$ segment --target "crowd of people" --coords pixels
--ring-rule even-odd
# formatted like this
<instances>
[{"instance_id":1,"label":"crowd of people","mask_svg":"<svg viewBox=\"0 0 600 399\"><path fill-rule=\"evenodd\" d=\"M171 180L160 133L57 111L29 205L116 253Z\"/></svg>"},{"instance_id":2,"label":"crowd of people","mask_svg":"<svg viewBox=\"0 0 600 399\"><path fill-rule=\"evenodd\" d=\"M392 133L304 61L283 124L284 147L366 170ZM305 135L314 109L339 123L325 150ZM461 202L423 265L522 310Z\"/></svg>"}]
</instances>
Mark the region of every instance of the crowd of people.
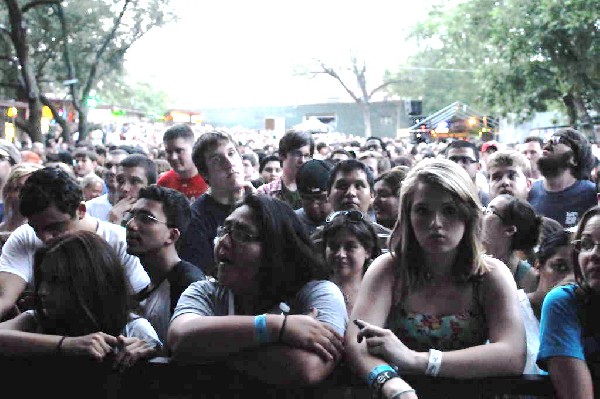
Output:
<instances>
[{"instance_id":1,"label":"crowd of people","mask_svg":"<svg viewBox=\"0 0 600 399\"><path fill-rule=\"evenodd\" d=\"M334 139L301 131L287 131L275 144L245 135L243 141L220 129L198 133L186 124L168 127L156 147L79 142L66 149L36 143L18 148L10 142L0 140L0 186L2 194L0 277L0 349L5 356L72 356L110 362L121 371L158 355L184 363L218 363L257 381L273 384L312 385L322 383L337 367L346 367L371 387L376 398L411 399L420 395L402 376L416 374L460 379L529 374L549 374L558 398L593 398L600 356L600 319L595 316L600 295L600 222L595 145L576 129L560 129L547 140L535 136L511 145L457 139L417 144L388 138Z\"/></svg>"}]
</instances>

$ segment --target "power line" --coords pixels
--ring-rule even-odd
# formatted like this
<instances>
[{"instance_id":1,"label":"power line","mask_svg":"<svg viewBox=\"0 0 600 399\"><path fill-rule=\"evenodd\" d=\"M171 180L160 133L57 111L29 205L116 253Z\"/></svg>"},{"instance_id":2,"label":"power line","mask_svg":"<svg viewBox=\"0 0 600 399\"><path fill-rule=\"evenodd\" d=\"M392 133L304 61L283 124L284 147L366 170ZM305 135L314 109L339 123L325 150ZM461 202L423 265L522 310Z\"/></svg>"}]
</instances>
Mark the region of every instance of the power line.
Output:
<instances>
[{"instance_id":1,"label":"power line","mask_svg":"<svg viewBox=\"0 0 600 399\"><path fill-rule=\"evenodd\" d=\"M461 69L441 68L421 67L398 67L395 69L410 70L423 70L440 71L461 72L476 72L476 70L470 69Z\"/></svg>"}]
</instances>

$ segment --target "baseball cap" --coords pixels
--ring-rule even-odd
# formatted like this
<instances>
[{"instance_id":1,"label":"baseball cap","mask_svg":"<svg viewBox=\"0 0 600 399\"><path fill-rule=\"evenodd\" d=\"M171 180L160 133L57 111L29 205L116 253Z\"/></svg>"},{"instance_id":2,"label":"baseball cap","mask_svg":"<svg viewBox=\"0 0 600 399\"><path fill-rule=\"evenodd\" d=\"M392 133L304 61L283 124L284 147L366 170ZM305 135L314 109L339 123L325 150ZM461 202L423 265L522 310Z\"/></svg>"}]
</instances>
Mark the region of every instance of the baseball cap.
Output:
<instances>
[{"instance_id":1,"label":"baseball cap","mask_svg":"<svg viewBox=\"0 0 600 399\"><path fill-rule=\"evenodd\" d=\"M490 141L484 142L481 147L481 152L483 153L487 151L487 150L491 148L495 148L496 151L499 150L499 145L497 141L492 140Z\"/></svg>"},{"instance_id":2,"label":"baseball cap","mask_svg":"<svg viewBox=\"0 0 600 399\"><path fill-rule=\"evenodd\" d=\"M11 163L13 165L21 162L21 155L18 149L10 142L4 139L0 139L0 155L8 159Z\"/></svg>"},{"instance_id":3,"label":"baseball cap","mask_svg":"<svg viewBox=\"0 0 600 399\"><path fill-rule=\"evenodd\" d=\"M318 194L327 190L327 185L330 172L332 168L326 161L313 159L306 162L301 166L297 173L296 178L297 189L300 194Z\"/></svg>"}]
</instances>

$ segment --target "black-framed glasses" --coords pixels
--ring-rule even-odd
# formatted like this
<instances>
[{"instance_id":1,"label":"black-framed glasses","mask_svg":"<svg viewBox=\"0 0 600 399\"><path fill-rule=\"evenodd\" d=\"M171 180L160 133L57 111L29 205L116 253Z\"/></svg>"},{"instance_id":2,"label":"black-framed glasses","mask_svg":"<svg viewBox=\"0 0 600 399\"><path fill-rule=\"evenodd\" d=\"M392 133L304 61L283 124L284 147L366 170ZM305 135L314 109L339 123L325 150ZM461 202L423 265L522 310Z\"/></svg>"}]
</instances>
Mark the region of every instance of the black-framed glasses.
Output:
<instances>
[{"instance_id":1,"label":"black-framed glasses","mask_svg":"<svg viewBox=\"0 0 600 399\"><path fill-rule=\"evenodd\" d=\"M597 247L595 246L600 246L600 242L593 241L591 238L587 237L583 237L582 239L575 240L571 242L576 251L581 252L591 252Z\"/></svg>"},{"instance_id":2,"label":"black-framed glasses","mask_svg":"<svg viewBox=\"0 0 600 399\"><path fill-rule=\"evenodd\" d=\"M234 242L242 244L247 243L258 241L261 237L258 235L252 234L248 232L231 225L227 225L223 226L218 226L216 233L216 237L220 239L223 237L229 233Z\"/></svg>"},{"instance_id":3,"label":"black-framed glasses","mask_svg":"<svg viewBox=\"0 0 600 399\"><path fill-rule=\"evenodd\" d=\"M492 214L496 216L504 223L506 223L506 222L503 216L498 213L494 208L487 207L483 207L482 212L483 210L483 215L492 215Z\"/></svg>"},{"instance_id":4,"label":"black-framed glasses","mask_svg":"<svg viewBox=\"0 0 600 399\"><path fill-rule=\"evenodd\" d=\"M122 221L122 226L127 226L134 218L139 223L144 225L159 224L167 224L167 222L158 219L152 215L148 213L144 212L125 212Z\"/></svg>"},{"instance_id":5,"label":"black-framed glasses","mask_svg":"<svg viewBox=\"0 0 600 399\"><path fill-rule=\"evenodd\" d=\"M477 161L467 156L451 156L447 158L455 163L462 164L469 164L476 163Z\"/></svg>"},{"instance_id":6,"label":"black-framed glasses","mask_svg":"<svg viewBox=\"0 0 600 399\"><path fill-rule=\"evenodd\" d=\"M327 223L331 223L336 218L340 216L346 216L347 220L351 222L356 223L360 222L364 220L364 215L362 212L355 210L350 210L346 211L338 211L334 212L327 217L325 221Z\"/></svg>"},{"instance_id":7,"label":"black-framed glasses","mask_svg":"<svg viewBox=\"0 0 600 399\"><path fill-rule=\"evenodd\" d=\"M290 155L295 158L302 158L308 160L312 159L314 155L310 154L303 154L302 151L298 150L291 150L293 151L289 151L289 155Z\"/></svg>"}]
</instances>

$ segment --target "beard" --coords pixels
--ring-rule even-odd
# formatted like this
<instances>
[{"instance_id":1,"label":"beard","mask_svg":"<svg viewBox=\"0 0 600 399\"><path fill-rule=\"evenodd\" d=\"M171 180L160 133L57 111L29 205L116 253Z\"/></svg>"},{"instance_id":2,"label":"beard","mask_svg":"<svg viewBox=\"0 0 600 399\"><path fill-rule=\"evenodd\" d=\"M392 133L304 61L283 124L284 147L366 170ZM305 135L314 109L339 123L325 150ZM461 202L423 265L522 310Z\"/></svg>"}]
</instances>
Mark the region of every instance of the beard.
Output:
<instances>
[{"instance_id":1,"label":"beard","mask_svg":"<svg viewBox=\"0 0 600 399\"><path fill-rule=\"evenodd\" d=\"M543 156L538 160L537 164L540 172L544 177L549 178L557 177L558 175L571 166L569 161L573 156L573 152L574 151L570 150L566 152L561 154L550 154Z\"/></svg>"}]
</instances>

